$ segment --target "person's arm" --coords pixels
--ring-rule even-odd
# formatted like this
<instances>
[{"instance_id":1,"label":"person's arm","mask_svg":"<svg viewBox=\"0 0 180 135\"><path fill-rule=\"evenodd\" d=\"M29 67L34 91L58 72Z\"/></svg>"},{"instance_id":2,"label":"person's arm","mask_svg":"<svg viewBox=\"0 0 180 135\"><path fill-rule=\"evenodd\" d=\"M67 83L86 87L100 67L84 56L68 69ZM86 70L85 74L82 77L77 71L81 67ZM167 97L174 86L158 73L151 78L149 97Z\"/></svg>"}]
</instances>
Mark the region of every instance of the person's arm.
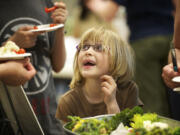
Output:
<instances>
[{"instance_id":1,"label":"person's arm","mask_svg":"<svg viewBox=\"0 0 180 135\"><path fill-rule=\"evenodd\" d=\"M25 82L29 80L36 74L36 71L29 61L29 58L26 58L26 59L14 61L8 61L0 64L0 81L4 82L6 84L15 86L25 84L23 83L27 83Z\"/></svg>"},{"instance_id":2,"label":"person's arm","mask_svg":"<svg viewBox=\"0 0 180 135\"><path fill-rule=\"evenodd\" d=\"M180 49L180 0L177 0L176 3L176 11L175 16L174 31L174 37L173 37L175 48Z\"/></svg>"},{"instance_id":3,"label":"person's arm","mask_svg":"<svg viewBox=\"0 0 180 135\"><path fill-rule=\"evenodd\" d=\"M162 77L167 86L170 88L180 87L180 83L176 83L172 81L172 78L176 76L180 76L180 50L180 0L176 0L175 2L174 0L174 3L176 7L175 15L174 30L173 40L176 52L176 57L178 68L178 70L179 72L175 72L173 69L172 60L171 61L171 56L169 55L168 65L164 66L162 72Z\"/></svg>"},{"instance_id":4,"label":"person's arm","mask_svg":"<svg viewBox=\"0 0 180 135\"><path fill-rule=\"evenodd\" d=\"M64 28L61 28L56 31L55 36L54 42L51 52L51 57L53 69L55 72L59 72L63 67L65 62L66 56L66 52L64 38ZM67 16L68 12L67 14L66 5L64 3L61 2L55 3L55 6L59 7L53 12L51 16L53 20L54 23L62 23L64 24L66 20Z\"/></svg>"},{"instance_id":5,"label":"person's arm","mask_svg":"<svg viewBox=\"0 0 180 135\"><path fill-rule=\"evenodd\" d=\"M180 76L180 73L179 72L175 72L173 67L171 55L169 53L168 60L168 65L164 66L162 70L162 77L165 83L168 87L174 89L172 88L180 87L180 83L176 83L171 80L176 76ZM179 67L180 63L180 49L176 49L176 56L178 68L178 71L180 71L180 65Z\"/></svg>"},{"instance_id":6,"label":"person's arm","mask_svg":"<svg viewBox=\"0 0 180 135\"><path fill-rule=\"evenodd\" d=\"M117 3L112 0L88 0L86 3L86 5L90 10L96 14L101 18L106 21L112 21L112 20L115 16L118 10L119 6Z\"/></svg>"}]
</instances>

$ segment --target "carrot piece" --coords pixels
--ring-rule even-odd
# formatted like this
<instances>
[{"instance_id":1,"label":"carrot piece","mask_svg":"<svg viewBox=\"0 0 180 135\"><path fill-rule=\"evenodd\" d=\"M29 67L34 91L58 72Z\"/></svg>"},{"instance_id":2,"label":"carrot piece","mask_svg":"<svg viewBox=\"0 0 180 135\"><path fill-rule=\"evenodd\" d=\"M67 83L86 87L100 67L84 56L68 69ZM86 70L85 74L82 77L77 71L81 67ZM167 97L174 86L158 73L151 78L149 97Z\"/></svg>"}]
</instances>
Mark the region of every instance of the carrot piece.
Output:
<instances>
[{"instance_id":1,"label":"carrot piece","mask_svg":"<svg viewBox=\"0 0 180 135\"><path fill-rule=\"evenodd\" d=\"M53 27L57 25L58 24L50 24L49 27Z\"/></svg>"},{"instance_id":2,"label":"carrot piece","mask_svg":"<svg viewBox=\"0 0 180 135\"><path fill-rule=\"evenodd\" d=\"M33 29L38 29L38 27L36 26L34 26Z\"/></svg>"},{"instance_id":3,"label":"carrot piece","mask_svg":"<svg viewBox=\"0 0 180 135\"><path fill-rule=\"evenodd\" d=\"M47 13L49 13L53 11L58 7L54 6L50 8L47 8L46 6L45 11Z\"/></svg>"}]
</instances>

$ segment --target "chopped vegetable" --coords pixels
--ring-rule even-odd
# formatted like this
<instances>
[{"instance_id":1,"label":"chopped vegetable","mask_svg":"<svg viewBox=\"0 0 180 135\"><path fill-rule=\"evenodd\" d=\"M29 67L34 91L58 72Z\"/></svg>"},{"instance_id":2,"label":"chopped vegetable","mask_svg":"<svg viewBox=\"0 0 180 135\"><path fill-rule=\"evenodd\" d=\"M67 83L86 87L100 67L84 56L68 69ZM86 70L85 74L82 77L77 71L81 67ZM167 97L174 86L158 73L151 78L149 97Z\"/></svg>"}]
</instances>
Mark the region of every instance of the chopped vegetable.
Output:
<instances>
[{"instance_id":1,"label":"chopped vegetable","mask_svg":"<svg viewBox=\"0 0 180 135\"><path fill-rule=\"evenodd\" d=\"M54 7L48 8L46 6L45 11L47 13L49 13L53 11L58 7L56 6L52 6Z\"/></svg>"},{"instance_id":2,"label":"chopped vegetable","mask_svg":"<svg viewBox=\"0 0 180 135\"><path fill-rule=\"evenodd\" d=\"M67 129L72 130L77 123L79 120L80 122L80 117L74 116L68 116L68 118L72 121L70 122L66 125L66 127Z\"/></svg>"},{"instance_id":3,"label":"chopped vegetable","mask_svg":"<svg viewBox=\"0 0 180 135\"><path fill-rule=\"evenodd\" d=\"M110 125L111 128L112 126L112 130L115 130L121 122L126 126L130 126L130 122L132 122L132 120L131 120L135 114L143 114L143 109L140 107L137 106L132 109L127 108L114 116L112 118L109 123Z\"/></svg>"},{"instance_id":4,"label":"chopped vegetable","mask_svg":"<svg viewBox=\"0 0 180 135\"><path fill-rule=\"evenodd\" d=\"M180 135L180 127L176 128L175 128L173 132L173 135Z\"/></svg>"},{"instance_id":5,"label":"chopped vegetable","mask_svg":"<svg viewBox=\"0 0 180 135\"><path fill-rule=\"evenodd\" d=\"M0 55L3 56L8 56L20 54L24 54L26 51L25 50L21 48L21 50L13 41L9 41L2 47L0 47Z\"/></svg>"},{"instance_id":6,"label":"chopped vegetable","mask_svg":"<svg viewBox=\"0 0 180 135\"><path fill-rule=\"evenodd\" d=\"M157 114L153 113L147 113L142 115L140 114L135 114L133 118L132 117L132 122L130 124L131 127L136 128L142 128L144 124L143 122L149 120L147 121L153 122L157 122L158 121L158 117Z\"/></svg>"},{"instance_id":7,"label":"chopped vegetable","mask_svg":"<svg viewBox=\"0 0 180 135\"><path fill-rule=\"evenodd\" d=\"M23 54L27 52L22 48L17 51L14 52L17 54Z\"/></svg>"},{"instance_id":8,"label":"chopped vegetable","mask_svg":"<svg viewBox=\"0 0 180 135\"><path fill-rule=\"evenodd\" d=\"M51 24L48 26L53 27L57 25L58 24Z\"/></svg>"},{"instance_id":9,"label":"chopped vegetable","mask_svg":"<svg viewBox=\"0 0 180 135\"><path fill-rule=\"evenodd\" d=\"M83 119L79 117L77 117L67 116L73 121L70 124L66 125L66 128L71 130L73 132L80 133L78 134L85 135L109 135L110 133L110 131L108 129L108 125L105 120L91 119Z\"/></svg>"},{"instance_id":10,"label":"chopped vegetable","mask_svg":"<svg viewBox=\"0 0 180 135\"><path fill-rule=\"evenodd\" d=\"M36 26L34 26L33 29L38 29L38 27Z\"/></svg>"}]
</instances>

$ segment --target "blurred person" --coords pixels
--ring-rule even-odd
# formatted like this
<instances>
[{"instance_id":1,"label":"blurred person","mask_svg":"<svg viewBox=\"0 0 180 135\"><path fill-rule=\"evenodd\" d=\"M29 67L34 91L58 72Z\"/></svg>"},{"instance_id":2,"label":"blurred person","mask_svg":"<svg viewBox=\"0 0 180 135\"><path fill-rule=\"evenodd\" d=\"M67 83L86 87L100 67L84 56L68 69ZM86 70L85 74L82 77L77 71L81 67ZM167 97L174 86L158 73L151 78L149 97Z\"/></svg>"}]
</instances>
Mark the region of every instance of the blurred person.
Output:
<instances>
[{"instance_id":1,"label":"blurred person","mask_svg":"<svg viewBox=\"0 0 180 135\"><path fill-rule=\"evenodd\" d=\"M140 92L140 97L144 104L144 108L145 112L155 112L161 115L166 116L170 116L170 111L167 91L164 83L161 77L162 68L167 62L167 58L169 50L169 44L172 38L173 30L173 4L171 0L105 0L88 0L87 7L94 12L100 17L110 21L116 14L116 11L119 7L119 5L123 5L126 7L127 17L127 21L130 31L130 43L135 52L136 62L135 81L139 87Z\"/></svg>"},{"instance_id":2,"label":"blurred person","mask_svg":"<svg viewBox=\"0 0 180 135\"><path fill-rule=\"evenodd\" d=\"M48 24L52 23L57 24L61 23L64 24L66 20L67 14L66 5L62 2L57 2L53 4L51 0L21 0L17 1L11 0L7 0L5 1L1 1L0 8L1 15L0 22L0 43L10 40L14 41L20 48L25 48L27 52L32 53L31 61L37 72L35 76L23 86L25 91L43 130L46 135L56 135L63 134L62 127L58 120L55 119L55 112L57 107L56 98L56 93L53 80L52 74L52 70L59 72L63 68L65 61L66 56L64 40L64 28L60 28L54 32L45 33L39 32L29 32L37 25ZM50 13L45 13L45 7L49 8L55 6L56 6L56 9ZM8 10L9 6L12 9Z\"/></svg>"},{"instance_id":3,"label":"blurred person","mask_svg":"<svg viewBox=\"0 0 180 135\"><path fill-rule=\"evenodd\" d=\"M56 113L56 117L66 123L68 120L67 116L69 115L73 116L86 117L94 116L104 114L113 114L117 113L126 108L132 108L138 105L142 105L139 99L137 86L132 80L134 72L134 65L133 52L131 48L127 43L123 41L119 35L109 30L99 27L101 28L92 28L88 30L84 33L78 46L74 60L74 75L70 84L70 90L61 97L58 106Z\"/></svg>"},{"instance_id":4,"label":"blurred person","mask_svg":"<svg viewBox=\"0 0 180 135\"><path fill-rule=\"evenodd\" d=\"M175 17L174 30L173 40L176 52L177 63L178 67L178 72L176 72L174 71L172 62L170 58L169 60L169 64L163 67L162 78L163 76L164 81L166 84L170 89L170 100L172 116L175 119L180 121L180 107L179 109L180 103L180 93L178 92L173 91L174 88L180 87L180 83L174 82L173 83L172 78L177 77L175 76L180 76L180 44L180 12L180 1L178 0L177 0L176 7Z\"/></svg>"},{"instance_id":5,"label":"blurred person","mask_svg":"<svg viewBox=\"0 0 180 135\"><path fill-rule=\"evenodd\" d=\"M79 0L78 2L78 6L77 10L73 11L75 12L74 15L75 17L73 22L72 35L76 38L81 38L81 37L85 31L92 27L97 27L104 26L106 28L110 29L114 31L116 31L115 27L113 26L111 22L107 22L97 16L97 15L87 8L86 3L89 1L85 0Z\"/></svg>"}]
</instances>

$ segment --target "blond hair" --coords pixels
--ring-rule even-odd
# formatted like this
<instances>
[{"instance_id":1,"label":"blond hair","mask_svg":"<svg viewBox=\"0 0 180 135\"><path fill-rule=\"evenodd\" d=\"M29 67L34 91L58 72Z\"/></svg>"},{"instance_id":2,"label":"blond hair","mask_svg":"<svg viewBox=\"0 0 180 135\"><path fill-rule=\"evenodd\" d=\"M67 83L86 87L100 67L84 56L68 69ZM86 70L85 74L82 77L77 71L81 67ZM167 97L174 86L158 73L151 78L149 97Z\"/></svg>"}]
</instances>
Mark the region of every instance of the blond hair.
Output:
<instances>
[{"instance_id":1,"label":"blond hair","mask_svg":"<svg viewBox=\"0 0 180 135\"><path fill-rule=\"evenodd\" d=\"M101 43L105 48L109 48L105 50L108 51L110 55L109 58L110 64L109 68L110 66L109 72L116 82L117 83L125 83L132 79L132 78L134 74L134 61L133 56L134 58L134 53L130 46L125 42L123 41L119 35L113 32L102 27L98 28L92 28L85 32L82 37L79 45L80 47L83 46L84 43L89 41L92 43ZM74 62L74 74L72 80L70 84L70 88L72 89L83 84L84 82L84 80L80 72L78 65L78 59L79 51L77 51L75 55Z\"/></svg>"}]
</instances>

